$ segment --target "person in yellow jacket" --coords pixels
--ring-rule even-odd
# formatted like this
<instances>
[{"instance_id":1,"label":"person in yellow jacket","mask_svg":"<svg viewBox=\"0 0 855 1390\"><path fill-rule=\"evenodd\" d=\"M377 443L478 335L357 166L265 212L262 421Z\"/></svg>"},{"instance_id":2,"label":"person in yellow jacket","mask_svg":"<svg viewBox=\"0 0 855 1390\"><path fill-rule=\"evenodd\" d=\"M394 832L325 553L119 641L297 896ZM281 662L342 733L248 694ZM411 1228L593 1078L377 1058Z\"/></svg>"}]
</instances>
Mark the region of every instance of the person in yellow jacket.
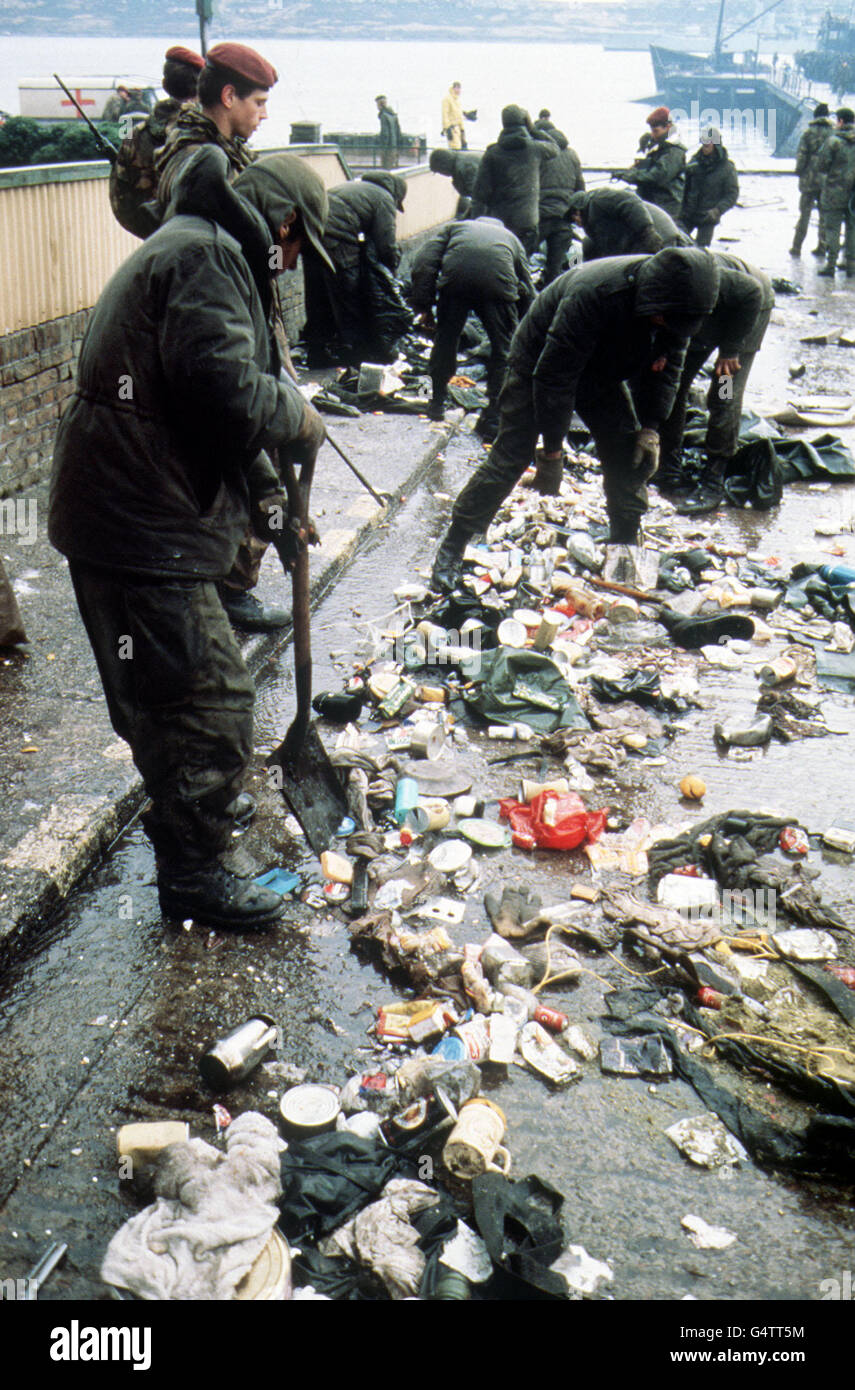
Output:
<instances>
[{"instance_id":1,"label":"person in yellow jacket","mask_svg":"<svg viewBox=\"0 0 855 1390\"><path fill-rule=\"evenodd\" d=\"M449 148L458 150L467 148L464 120L474 121L477 117L477 111L464 112L460 101L461 85L460 81L454 81L442 101L442 133L447 139Z\"/></svg>"}]
</instances>

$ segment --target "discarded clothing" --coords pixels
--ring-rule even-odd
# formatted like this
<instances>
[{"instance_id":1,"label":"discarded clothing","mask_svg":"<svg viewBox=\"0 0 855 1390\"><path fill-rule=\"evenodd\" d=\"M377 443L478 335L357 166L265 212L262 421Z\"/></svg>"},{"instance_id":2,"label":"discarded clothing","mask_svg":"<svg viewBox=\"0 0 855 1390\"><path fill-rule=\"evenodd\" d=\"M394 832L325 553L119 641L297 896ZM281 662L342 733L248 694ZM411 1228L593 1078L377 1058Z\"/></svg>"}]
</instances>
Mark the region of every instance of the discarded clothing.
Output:
<instances>
[{"instance_id":1,"label":"discarded clothing","mask_svg":"<svg viewBox=\"0 0 855 1390\"><path fill-rule=\"evenodd\" d=\"M425 1258L418 1246L419 1234L410 1223L410 1217L439 1201L436 1191L419 1181L398 1178L390 1180L385 1187L381 1199L369 1205L322 1243L319 1251L326 1256L340 1254L373 1270L380 1278L393 1300L414 1297L419 1289L425 1269Z\"/></svg>"},{"instance_id":2,"label":"discarded clothing","mask_svg":"<svg viewBox=\"0 0 855 1390\"><path fill-rule=\"evenodd\" d=\"M154 1181L155 1202L124 1224L111 1240L101 1267L102 1279L147 1300L229 1300L271 1236L279 1214L275 1203L280 1191L279 1156L284 1147L273 1124L259 1113L247 1112L232 1121L225 1133L226 1155L199 1139L169 1146L160 1156Z\"/></svg>"},{"instance_id":3,"label":"discarded clothing","mask_svg":"<svg viewBox=\"0 0 855 1390\"><path fill-rule=\"evenodd\" d=\"M500 647L495 650L481 653L480 671L474 689L463 692L467 706L492 723L507 724L523 721L536 730L546 734L565 727L589 729L588 720L560 670L553 660L536 652Z\"/></svg>"}]
</instances>

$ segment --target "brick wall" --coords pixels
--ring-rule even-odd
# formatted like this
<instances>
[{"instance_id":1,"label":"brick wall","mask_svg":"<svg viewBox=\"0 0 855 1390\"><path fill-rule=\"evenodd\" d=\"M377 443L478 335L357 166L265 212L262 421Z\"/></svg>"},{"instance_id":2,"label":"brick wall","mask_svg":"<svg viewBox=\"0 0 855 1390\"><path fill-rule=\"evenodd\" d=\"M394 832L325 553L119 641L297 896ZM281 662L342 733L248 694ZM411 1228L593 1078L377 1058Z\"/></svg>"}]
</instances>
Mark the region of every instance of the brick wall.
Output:
<instances>
[{"instance_id":1,"label":"brick wall","mask_svg":"<svg viewBox=\"0 0 855 1390\"><path fill-rule=\"evenodd\" d=\"M74 369L88 318L86 310L0 337L0 498L39 482L48 472L57 423L64 402L74 389Z\"/></svg>"}]
</instances>

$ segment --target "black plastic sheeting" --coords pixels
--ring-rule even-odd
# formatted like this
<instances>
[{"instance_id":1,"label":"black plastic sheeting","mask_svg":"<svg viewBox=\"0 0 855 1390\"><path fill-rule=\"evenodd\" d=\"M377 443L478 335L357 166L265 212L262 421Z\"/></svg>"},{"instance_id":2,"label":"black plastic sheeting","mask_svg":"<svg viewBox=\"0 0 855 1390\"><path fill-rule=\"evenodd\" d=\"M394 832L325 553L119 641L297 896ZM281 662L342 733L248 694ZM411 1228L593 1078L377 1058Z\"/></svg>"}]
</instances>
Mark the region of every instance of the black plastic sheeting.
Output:
<instances>
[{"instance_id":1,"label":"black plastic sheeting","mask_svg":"<svg viewBox=\"0 0 855 1390\"><path fill-rule=\"evenodd\" d=\"M642 1028L661 1039L671 1051L676 1073L693 1088L707 1109L717 1114L727 1129L737 1137L755 1160L763 1165L814 1174L830 1172L851 1177L855 1171L855 1098L837 1083L822 1080L794 1067L777 1066L749 1044L729 1041L718 1050L743 1067L757 1070L791 1087L795 1081L834 1113L816 1115L802 1130L788 1130L776 1124L737 1094L724 1080L716 1080L702 1062L679 1046L667 1021L650 1011L661 998L657 991L646 985L617 991L605 999L610 1016L603 1020L606 1027L616 1035L637 1035ZM688 1004L685 1009L686 1021L709 1036L709 1028L702 1016Z\"/></svg>"}]
</instances>

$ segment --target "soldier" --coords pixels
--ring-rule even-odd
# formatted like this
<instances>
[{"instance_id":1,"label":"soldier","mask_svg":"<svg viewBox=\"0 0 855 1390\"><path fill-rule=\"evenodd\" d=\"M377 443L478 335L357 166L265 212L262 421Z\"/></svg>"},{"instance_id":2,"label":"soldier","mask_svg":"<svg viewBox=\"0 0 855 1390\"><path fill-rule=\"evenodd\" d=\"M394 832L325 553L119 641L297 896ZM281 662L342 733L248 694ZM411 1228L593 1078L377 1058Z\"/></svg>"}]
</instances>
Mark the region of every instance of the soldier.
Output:
<instances>
[{"instance_id":1,"label":"soldier","mask_svg":"<svg viewBox=\"0 0 855 1390\"><path fill-rule=\"evenodd\" d=\"M182 107L155 159L157 179L157 200L161 217L169 204L172 188L182 167L200 146L214 144L224 151L229 162L229 180L235 180L256 158L246 143L267 115L266 107L269 91L279 79L275 68L256 51L244 45L225 43L210 48L198 82L199 109L191 104ZM267 545L249 529L236 557L234 570L221 584L221 600L232 622L248 631L273 632L288 624L291 614L282 606L262 603L254 593ZM280 359L286 371L294 378L277 285L273 279L271 317Z\"/></svg>"},{"instance_id":2,"label":"soldier","mask_svg":"<svg viewBox=\"0 0 855 1390\"><path fill-rule=\"evenodd\" d=\"M482 210L472 203L472 195L480 166L481 156L467 151L456 151L444 148L433 149L428 160L431 171L451 178L453 187L460 196L456 213L457 218L480 215Z\"/></svg>"},{"instance_id":3,"label":"soldier","mask_svg":"<svg viewBox=\"0 0 855 1390\"><path fill-rule=\"evenodd\" d=\"M604 187L573 195L570 201L569 210L574 223L584 229L583 256L586 262L603 257L642 253L653 253L667 246L691 246L691 240L661 208L645 202L632 190Z\"/></svg>"},{"instance_id":4,"label":"soldier","mask_svg":"<svg viewBox=\"0 0 855 1390\"><path fill-rule=\"evenodd\" d=\"M253 49L240 44L222 43L210 49L198 81L198 99L201 110L188 105L181 110L156 158L158 182L158 201L163 211L168 204L173 182L182 164L200 145L213 143L222 148L228 157L232 179L249 166L255 156L246 143L267 115L268 94L279 78L274 67Z\"/></svg>"},{"instance_id":5,"label":"soldier","mask_svg":"<svg viewBox=\"0 0 855 1390\"><path fill-rule=\"evenodd\" d=\"M739 193L738 179L735 167L721 141L721 132L714 126L708 126L700 131L700 147L686 167L685 186L680 221L689 234L696 230L696 245L709 246L713 238L715 228L725 213L736 204Z\"/></svg>"},{"instance_id":6,"label":"soldier","mask_svg":"<svg viewBox=\"0 0 855 1390\"><path fill-rule=\"evenodd\" d=\"M799 258L814 206L819 207L822 180L819 171L819 157L833 131L826 102L816 106L811 120L800 138L796 159L796 172L799 182L799 217L795 230L790 255ZM817 245L812 254L821 258L827 253L820 219Z\"/></svg>"},{"instance_id":7,"label":"soldier","mask_svg":"<svg viewBox=\"0 0 855 1390\"><path fill-rule=\"evenodd\" d=\"M776 296L766 273L733 254L718 252L712 253L721 273L715 307L689 344L673 407L660 431L661 453L656 485L664 494L680 496L679 510L691 514L715 510L724 498L724 482L729 462L736 451L745 390L753 362L769 323ZM717 358L707 397L708 420L705 439L705 470L698 488L690 495L681 487L683 439L688 397L693 383L710 354L717 349Z\"/></svg>"},{"instance_id":8,"label":"soldier","mask_svg":"<svg viewBox=\"0 0 855 1390\"><path fill-rule=\"evenodd\" d=\"M165 223L121 264L92 311L80 358L76 391L61 420L55 446L49 518L49 539L67 558L77 601L94 652L114 729L129 744L151 802L142 819L155 850L160 907L165 917L227 928L263 928L281 916L282 897L230 872L223 863L239 816L252 808L240 786L252 751L253 686L218 596L217 581L228 572L249 521L270 536L288 505L266 450L299 464L305 484L325 433L322 420L289 379L281 377L267 314L272 249L282 270L293 270L305 245L321 255L327 200L321 179L295 156L274 155L256 163L230 187L225 153L210 145L196 150L182 168ZM117 379L132 384L131 397L117 389Z\"/></svg>"},{"instance_id":9,"label":"soldier","mask_svg":"<svg viewBox=\"0 0 855 1390\"><path fill-rule=\"evenodd\" d=\"M685 180L685 148L678 140L670 138L673 128L668 107L658 107L651 112L647 119L652 140L646 154L637 159L632 169L615 171L612 177L634 185L643 199L662 208L675 220L680 218Z\"/></svg>"},{"instance_id":10,"label":"soldier","mask_svg":"<svg viewBox=\"0 0 855 1390\"><path fill-rule=\"evenodd\" d=\"M502 131L497 141L488 146L482 158L472 198L486 214L497 218L518 237L529 256L536 249L539 212L540 172L546 160L556 158L558 149L545 131L534 129L528 112L516 105L508 105L502 111Z\"/></svg>"},{"instance_id":11,"label":"soldier","mask_svg":"<svg viewBox=\"0 0 855 1390\"><path fill-rule=\"evenodd\" d=\"M152 113L133 130L121 143L116 161L112 164L109 185L111 207L115 217L126 230L143 239L156 229L157 219L152 213L143 211L143 205L155 199L157 186L155 155L165 142L170 128L177 118L183 103L195 100L199 71L206 65L200 54L182 46L174 46L166 51L162 80L167 97L157 103Z\"/></svg>"},{"instance_id":12,"label":"soldier","mask_svg":"<svg viewBox=\"0 0 855 1390\"><path fill-rule=\"evenodd\" d=\"M845 224L845 241L844 245L845 269L848 277L855 277L855 210L852 205L855 192L855 113L849 108L840 108L836 113L837 125L834 133L824 146L819 157L818 166L822 181L820 204L820 214L828 258L826 266L819 271L818 275L833 278L837 268L837 260L840 243L841 226Z\"/></svg>"},{"instance_id":13,"label":"soldier","mask_svg":"<svg viewBox=\"0 0 855 1390\"><path fill-rule=\"evenodd\" d=\"M116 123L125 115L139 110L140 103L133 98L130 91L126 85L120 84L106 102L102 115L102 120L111 123Z\"/></svg>"},{"instance_id":14,"label":"soldier","mask_svg":"<svg viewBox=\"0 0 855 1390\"><path fill-rule=\"evenodd\" d=\"M569 146L566 135L552 124L550 111L543 109L534 125L534 130L546 133L559 149L556 157L543 164L540 174L538 243L546 245L546 259L541 283L544 288L567 268L567 253L573 239L573 223L570 213L570 202L575 194L586 189L578 154Z\"/></svg>"},{"instance_id":15,"label":"soldier","mask_svg":"<svg viewBox=\"0 0 855 1390\"><path fill-rule=\"evenodd\" d=\"M460 335L470 311L479 318L489 338L491 351L487 367L488 404L481 413L475 427L485 441L494 439L498 422L498 396L504 376L510 343L520 315L525 312L535 295L525 253L519 240L496 219L483 217L472 220L447 223L431 236L417 254L412 267L411 302L429 327L436 302L436 327L430 365L433 392L428 414L432 420L442 420L448 380L454 375Z\"/></svg>"},{"instance_id":16,"label":"soldier","mask_svg":"<svg viewBox=\"0 0 855 1390\"><path fill-rule=\"evenodd\" d=\"M335 273L309 256L304 265L304 276L307 320L304 331L309 367L320 367L339 361L355 366L365 359L377 361L373 317L366 303L364 277L368 271L365 260L372 258L394 276L400 256L397 240L397 211L402 211L407 190L406 180L390 172L373 171L333 188L330 194L325 246Z\"/></svg>"},{"instance_id":17,"label":"soldier","mask_svg":"<svg viewBox=\"0 0 855 1390\"><path fill-rule=\"evenodd\" d=\"M539 295L514 334L500 402L499 434L488 457L455 501L451 525L438 551L433 567L432 588L441 591L455 587L465 547L475 533L486 530L500 505L534 457L538 436L544 437L538 464L538 484L542 491L557 491L563 466L563 441L575 409L593 436L602 469L611 544L636 545L640 520L647 507L646 483L658 466L658 423L669 414L682 368L686 345L716 301L719 267L708 253L693 249L667 248L653 256L609 258L567 272ZM631 377L638 381L634 403L624 383Z\"/></svg>"},{"instance_id":18,"label":"soldier","mask_svg":"<svg viewBox=\"0 0 855 1390\"><path fill-rule=\"evenodd\" d=\"M401 142L401 131L397 115L389 106L385 95L378 95L375 99L378 111L378 117L380 124L380 132L379 143L381 151L381 161L383 169L392 169L397 167L398 161L398 153Z\"/></svg>"}]
</instances>

